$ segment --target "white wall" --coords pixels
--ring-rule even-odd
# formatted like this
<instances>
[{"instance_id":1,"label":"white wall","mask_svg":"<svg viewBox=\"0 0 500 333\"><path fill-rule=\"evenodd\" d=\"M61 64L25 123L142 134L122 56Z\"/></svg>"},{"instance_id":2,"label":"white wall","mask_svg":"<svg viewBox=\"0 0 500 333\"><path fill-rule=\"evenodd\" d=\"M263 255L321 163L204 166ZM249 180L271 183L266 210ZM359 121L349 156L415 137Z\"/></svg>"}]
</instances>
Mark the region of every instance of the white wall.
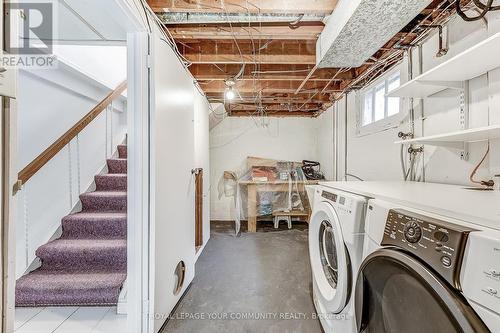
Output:
<instances>
[{"instance_id":1,"label":"white wall","mask_svg":"<svg viewBox=\"0 0 500 333\"><path fill-rule=\"evenodd\" d=\"M267 118L268 126L262 127L258 118L244 117L228 117L210 132L210 162L211 172L210 176L211 182L211 220L234 220L234 201L227 197L218 198L218 185L224 171L230 171L245 172L246 158L252 156L282 160L301 161L305 159L318 160L317 144L318 120L313 118Z\"/></svg>"},{"instance_id":2,"label":"white wall","mask_svg":"<svg viewBox=\"0 0 500 333\"><path fill-rule=\"evenodd\" d=\"M126 46L102 46L80 45L54 45L54 53L57 57L83 73L111 89L114 89L127 78L127 53Z\"/></svg>"},{"instance_id":3,"label":"white wall","mask_svg":"<svg viewBox=\"0 0 500 333\"><path fill-rule=\"evenodd\" d=\"M68 214L78 202L78 196L91 185L93 178L105 165L106 158L110 156L118 143L124 140L126 129L126 116L124 98L113 103L113 111L110 107L100 115L33 177L24 185L23 189L18 195L18 211L16 223L16 277L22 275L35 258L35 250L41 245L48 241L61 224L61 218ZM93 108L111 90L63 63L57 69L28 71L20 70L18 96L18 172L22 169Z\"/></svg>"},{"instance_id":4,"label":"white wall","mask_svg":"<svg viewBox=\"0 0 500 333\"><path fill-rule=\"evenodd\" d=\"M316 136L317 140L316 145L316 159L321 165L321 170L327 180L333 180L335 175L335 166L334 162L335 158L335 138L334 134L335 122L334 115L335 117L334 107L331 107L316 118L316 128L317 126Z\"/></svg>"},{"instance_id":5,"label":"white wall","mask_svg":"<svg viewBox=\"0 0 500 333\"><path fill-rule=\"evenodd\" d=\"M347 172L358 176L366 180L402 180L399 153L400 146L393 144L398 140L397 134L400 130L407 132L409 128L407 117L398 126L379 132L363 136L357 134L357 116L360 105L357 101L358 93L350 93L347 98L347 161L342 151L345 143L345 121L341 123L337 137L340 142L338 163L341 180L344 176L344 163L347 162ZM470 160L462 161L457 150L427 146L425 148L423 167L419 167L419 174L425 174L425 181L434 182L469 185L468 176L475 165L479 162L486 150L486 142L470 144ZM447 30L450 52L444 57L436 59L438 41L436 34L422 46L422 66L424 71L468 48L500 30L500 14L494 13L488 17L489 29L481 22L467 23L458 18L451 21ZM416 124L416 136L429 135L459 130L459 109L458 96L450 97L435 97L422 100L415 99ZM500 123L500 118L496 111L500 105L500 68L469 81L470 105L470 127L477 127ZM500 161L497 156L500 148L500 140L493 140L490 157L479 171L477 178L488 179L500 171ZM336 118L342 121L345 116L345 98L338 103ZM415 49L414 77L419 74L419 51ZM407 66L405 61L401 66L404 79ZM409 103L405 98L403 112L407 112Z\"/></svg>"}]
</instances>

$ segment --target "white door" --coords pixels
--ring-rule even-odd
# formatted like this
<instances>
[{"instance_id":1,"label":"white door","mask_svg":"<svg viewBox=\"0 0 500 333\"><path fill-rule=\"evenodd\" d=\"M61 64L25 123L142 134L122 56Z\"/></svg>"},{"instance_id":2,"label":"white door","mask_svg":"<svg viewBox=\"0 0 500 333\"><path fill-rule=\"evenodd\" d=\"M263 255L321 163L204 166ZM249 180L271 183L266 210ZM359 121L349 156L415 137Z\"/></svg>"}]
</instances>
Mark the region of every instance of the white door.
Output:
<instances>
[{"instance_id":1,"label":"white door","mask_svg":"<svg viewBox=\"0 0 500 333\"><path fill-rule=\"evenodd\" d=\"M152 37L151 100L150 132L151 138L150 152L151 170L151 243L152 283L154 323L154 332L158 331L194 277L195 250L194 195L194 177L191 172L195 166L194 155L194 87L192 78L169 46L164 41L157 29Z\"/></svg>"},{"instance_id":2,"label":"white door","mask_svg":"<svg viewBox=\"0 0 500 333\"><path fill-rule=\"evenodd\" d=\"M345 245L339 218L332 205L327 202L320 202L315 208L311 219L309 231L309 250L315 288L315 296L327 312L332 313L339 313L344 309L348 301L352 276L352 270L348 254Z\"/></svg>"}]
</instances>

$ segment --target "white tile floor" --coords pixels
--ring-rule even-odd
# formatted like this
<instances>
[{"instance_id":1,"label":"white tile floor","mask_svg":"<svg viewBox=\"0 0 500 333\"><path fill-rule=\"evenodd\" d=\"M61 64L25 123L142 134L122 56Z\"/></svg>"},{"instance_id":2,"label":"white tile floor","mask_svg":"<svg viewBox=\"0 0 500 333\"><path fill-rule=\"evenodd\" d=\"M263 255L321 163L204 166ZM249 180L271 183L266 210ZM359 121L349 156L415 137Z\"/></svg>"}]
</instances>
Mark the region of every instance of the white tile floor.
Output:
<instances>
[{"instance_id":1,"label":"white tile floor","mask_svg":"<svg viewBox=\"0 0 500 333\"><path fill-rule=\"evenodd\" d=\"M126 328L127 315L118 315L116 312L116 307L46 307L44 308L16 308L15 317L15 323L14 332L19 333L109 333L124 332Z\"/></svg>"}]
</instances>

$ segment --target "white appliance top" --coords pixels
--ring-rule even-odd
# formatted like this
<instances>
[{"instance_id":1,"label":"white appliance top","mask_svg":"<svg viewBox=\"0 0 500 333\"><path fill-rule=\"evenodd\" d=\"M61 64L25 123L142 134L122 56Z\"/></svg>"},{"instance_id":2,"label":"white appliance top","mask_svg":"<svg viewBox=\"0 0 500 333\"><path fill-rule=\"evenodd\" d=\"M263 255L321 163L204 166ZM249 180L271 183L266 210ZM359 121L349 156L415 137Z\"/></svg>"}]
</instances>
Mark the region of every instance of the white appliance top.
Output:
<instances>
[{"instance_id":1,"label":"white appliance top","mask_svg":"<svg viewBox=\"0 0 500 333\"><path fill-rule=\"evenodd\" d=\"M436 214L446 216L490 228L500 230L500 191L488 191L466 190L467 186L462 186L432 183L409 182L399 181L371 181L363 182L353 181L351 182L320 182L320 185L372 198L382 199L385 200L430 212Z\"/></svg>"}]
</instances>

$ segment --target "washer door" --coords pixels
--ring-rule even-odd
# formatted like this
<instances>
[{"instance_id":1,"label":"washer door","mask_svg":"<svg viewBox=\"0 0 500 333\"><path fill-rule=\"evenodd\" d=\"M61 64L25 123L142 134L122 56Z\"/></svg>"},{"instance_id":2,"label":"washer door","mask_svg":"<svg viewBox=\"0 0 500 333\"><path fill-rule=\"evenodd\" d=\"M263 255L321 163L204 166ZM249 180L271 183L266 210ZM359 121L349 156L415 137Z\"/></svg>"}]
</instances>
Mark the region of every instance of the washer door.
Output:
<instances>
[{"instance_id":1,"label":"washer door","mask_svg":"<svg viewBox=\"0 0 500 333\"><path fill-rule=\"evenodd\" d=\"M340 313L345 307L349 300L352 282L352 277L350 261L345 245L339 218L333 206L326 202L320 202L317 206L312 216L309 231L309 246L310 258L314 281L320 294L321 302L326 311L333 313Z\"/></svg>"},{"instance_id":2,"label":"washer door","mask_svg":"<svg viewBox=\"0 0 500 333\"><path fill-rule=\"evenodd\" d=\"M391 248L378 250L366 258L361 266L357 281L355 295L356 319L359 332L368 333L387 333L396 332L415 333L428 332L467 333L490 332L459 291L453 289L435 273L419 260L404 252Z\"/></svg>"}]
</instances>

